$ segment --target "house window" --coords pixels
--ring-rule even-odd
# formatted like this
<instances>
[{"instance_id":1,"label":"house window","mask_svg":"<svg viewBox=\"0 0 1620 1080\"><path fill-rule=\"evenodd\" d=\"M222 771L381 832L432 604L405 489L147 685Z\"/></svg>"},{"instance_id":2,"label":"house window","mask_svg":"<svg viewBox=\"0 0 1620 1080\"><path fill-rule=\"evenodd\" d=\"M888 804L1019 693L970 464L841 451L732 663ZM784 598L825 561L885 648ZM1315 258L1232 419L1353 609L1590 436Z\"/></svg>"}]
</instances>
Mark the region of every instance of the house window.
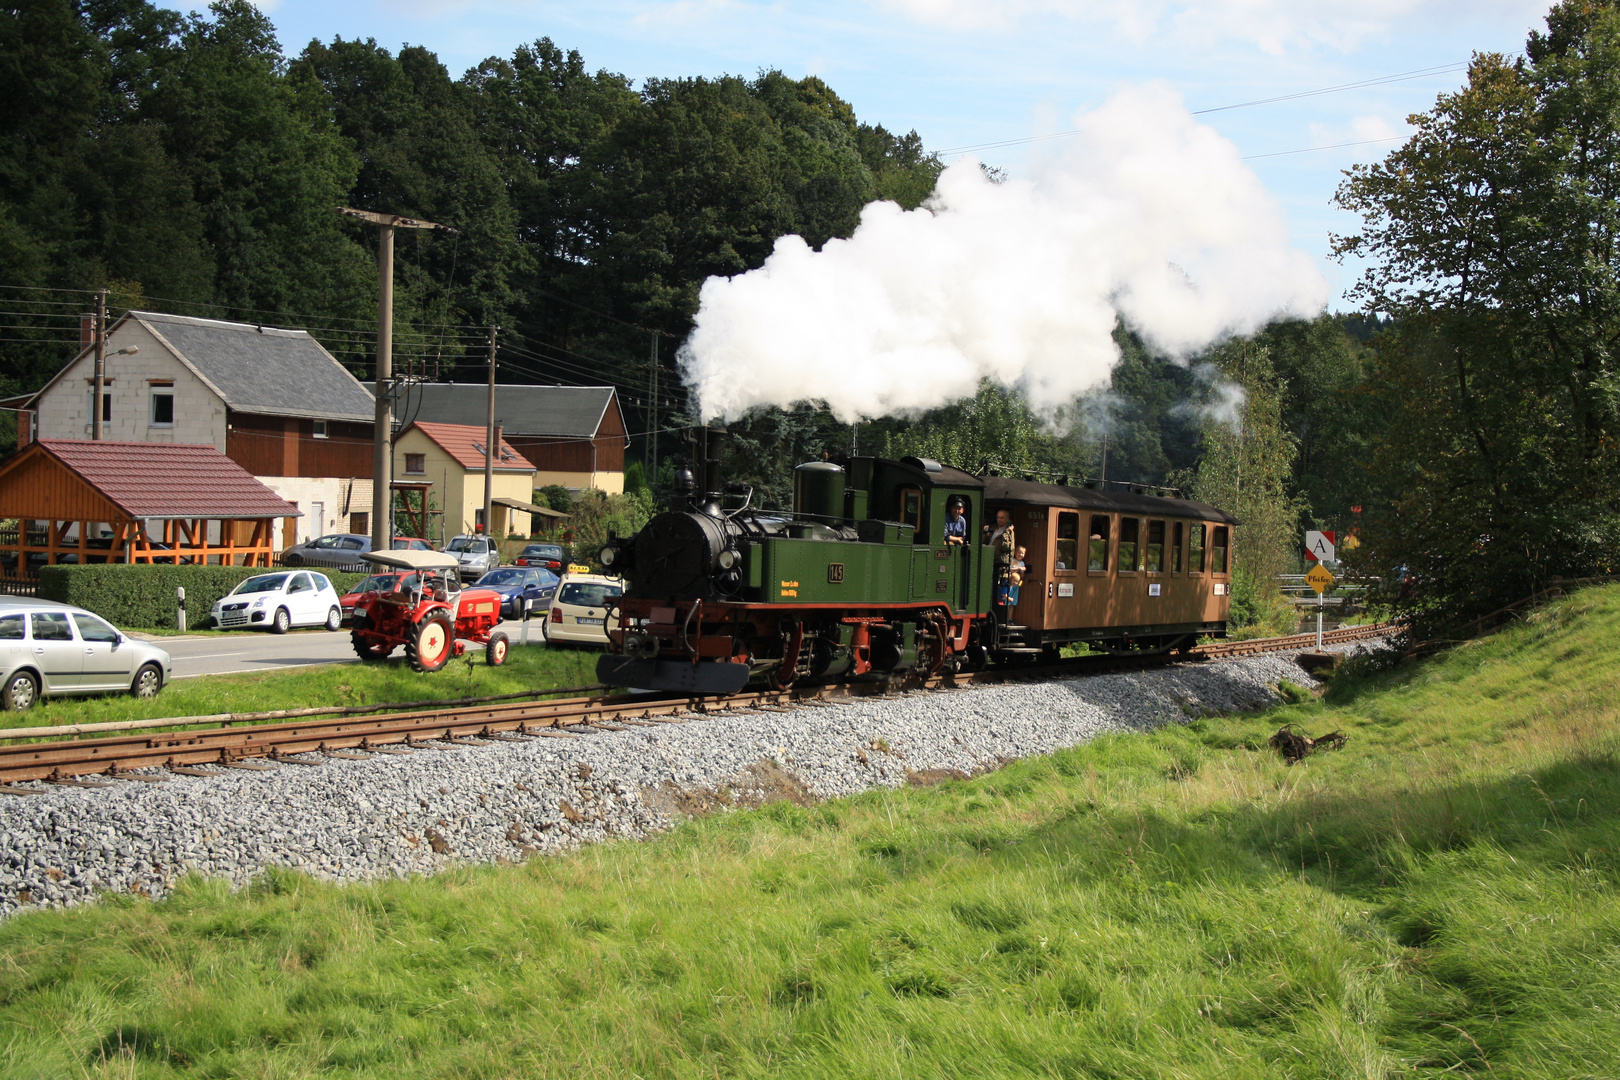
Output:
<instances>
[{"instance_id":1,"label":"house window","mask_svg":"<svg viewBox=\"0 0 1620 1080\"><path fill-rule=\"evenodd\" d=\"M323 420L313 420L313 437L317 439L326 439L328 436L327 425L327 421Z\"/></svg>"},{"instance_id":2,"label":"house window","mask_svg":"<svg viewBox=\"0 0 1620 1080\"><path fill-rule=\"evenodd\" d=\"M425 453L406 453L405 458L405 470L406 474L421 475L425 474Z\"/></svg>"},{"instance_id":3,"label":"house window","mask_svg":"<svg viewBox=\"0 0 1620 1080\"><path fill-rule=\"evenodd\" d=\"M110 422L112 418L112 393L104 392L102 400L102 420L104 424ZM87 392L87 422L86 427L88 431L94 421L94 389Z\"/></svg>"},{"instance_id":4,"label":"house window","mask_svg":"<svg viewBox=\"0 0 1620 1080\"><path fill-rule=\"evenodd\" d=\"M174 423L174 395L172 390L154 388L151 394L151 408L150 425L156 427L171 427Z\"/></svg>"}]
</instances>

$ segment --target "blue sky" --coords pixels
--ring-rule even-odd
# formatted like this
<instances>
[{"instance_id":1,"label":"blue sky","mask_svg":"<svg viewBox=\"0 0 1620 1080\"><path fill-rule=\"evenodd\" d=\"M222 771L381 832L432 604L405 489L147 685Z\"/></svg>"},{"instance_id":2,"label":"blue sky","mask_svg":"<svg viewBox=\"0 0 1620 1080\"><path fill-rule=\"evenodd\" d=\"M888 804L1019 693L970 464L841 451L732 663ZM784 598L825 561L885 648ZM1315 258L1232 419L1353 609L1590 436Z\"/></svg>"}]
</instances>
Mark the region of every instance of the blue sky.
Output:
<instances>
[{"instance_id":1,"label":"blue sky","mask_svg":"<svg viewBox=\"0 0 1620 1080\"><path fill-rule=\"evenodd\" d=\"M993 4L970 0L602 0L573 3L531 0L264 0L286 50L295 54L310 38L374 38L387 48L416 43L432 49L456 76L483 59L543 36L582 54L587 64L633 78L755 73L764 67L820 76L855 107L858 117L901 132L916 128L928 148L941 150L1046 135L1074 127L1074 118L1128 84L1158 81L1179 92L1189 109L1200 110L1445 67L1422 77L1199 116L1236 145L1283 209L1295 245L1318 258L1335 291L1350 285L1354 272L1327 261L1328 233L1355 225L1330 205L1343 169L1386 154L1406 130L1405 117L1461 83L1463 65L1474 51L1518 52L1530 28L1543 26L1545 0L1005 0ZM980 157L1016 176L1047 143L1021 143L983 150ZM1346 143L1362 145L1292 153Z\"/></svg>"}]
</instances>

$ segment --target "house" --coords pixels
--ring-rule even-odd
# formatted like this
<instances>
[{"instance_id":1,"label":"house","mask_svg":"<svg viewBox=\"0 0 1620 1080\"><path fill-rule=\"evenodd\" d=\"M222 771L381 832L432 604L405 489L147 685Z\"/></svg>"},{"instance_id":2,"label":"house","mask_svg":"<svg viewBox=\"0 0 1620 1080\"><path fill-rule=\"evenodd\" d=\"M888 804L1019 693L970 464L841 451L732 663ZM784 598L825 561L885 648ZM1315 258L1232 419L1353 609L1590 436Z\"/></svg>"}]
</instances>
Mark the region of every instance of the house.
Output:
<instances>
[{"instance_id":1,"label":"house","mask_svg":"<svg viewBox=\"0 0 1620 1080\"><path fill-rule=\"evenodd\" d=\"M394 441L394 474L396 486L425 488L443 512L444 537L426 537L437 542L459 533L480 531L483 521L486 427L417 421L403 430ZM531 503L537 470L503 438L492 470L493 520L491 534L501 538L511 533L530 534L532 513L541 509Z\"/></svg>"},{"instance_id":2,"label":"house","mask_svg":"<svg viewBox=\"0 0 1620 1080\"><path fill-rule=\"evenodd\" d=\"M276 552L271 541L277 522L299 512L213 446L141 442L38 439L0 465L0 517L17 521L17 529L0 539L0 567L10 579L34 574L40 564L107 561L269 566Z\"/></svg>"},{"instance_id":3,"label":"house","mask_svg":"<svg viewBox=\"0 0 1620 1080\"><path fill-rule=\"evenodd\" d=\"M328 532L369 531L375 398L371 392L305 331L129 310L107 332L102 408L103 440L120 442L212 445L297 509L277 524L273 543L280 549ZM19 439L83 440L90 438L95 348L87 342L78 355L25 404L33 415Z\"/></svg>"},{"instance_id":4,"label":"house","mask_svg":"<svg viewBox=\"0 0 1620 1080\"><path fill-rule=\"evenodd\" d=\"M497 384L495 422L502 427L505 439L535 467L534 486L560 485L575 490L592 487L612 494L624 491L625 451L629 444L628 431L614 388ZM415 388L399 410L403 419L434 423L473 426L486 431L488 416L488 384L428 383Z\"/></svg>"}]
</instances>

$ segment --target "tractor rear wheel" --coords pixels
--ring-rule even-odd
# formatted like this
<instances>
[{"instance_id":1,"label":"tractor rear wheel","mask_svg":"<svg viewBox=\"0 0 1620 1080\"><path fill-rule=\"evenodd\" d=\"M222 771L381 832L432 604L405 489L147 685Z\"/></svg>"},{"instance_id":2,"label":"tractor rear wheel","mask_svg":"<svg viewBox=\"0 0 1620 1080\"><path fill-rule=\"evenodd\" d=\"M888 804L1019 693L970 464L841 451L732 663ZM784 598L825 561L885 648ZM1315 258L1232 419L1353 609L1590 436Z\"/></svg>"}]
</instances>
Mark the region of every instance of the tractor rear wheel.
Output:
<instances>
[{"instance_id":1,"label":"tractor rear wheel","mask_svg":"<svg viewBox=\"0 0 1620 1080\"><path fill-rule=\"evenodd\" d=\"M393 645L385 641L379 641L361 634L357 631L351 631L351 640L354 650L359 658L364 661L373 662L385 660L393 650Z\"/></svg>"},{"instance_id":2,"label":"tractor rear wheel","mask_svg":"<svg viewBox=\"0 0 1620 1080\"><path fill-rule=\"evenodd\" d=\"M406 641L406 656L414 669L424 672L438 671L444 667L453 654L453 631L449 619L441 613L424 618L415 628Z\"/></svg>"},{"instance_id":3,"label":"tractor rear wheel","mask_svg":"<svg viewBox=\"0 0 1620 1080\"><path fill-rule=\"evenodd\" d=\"M489 666L498 666L504 663L507 658L509 650L509 637L503 632L498 631L492 634L486 646L486 661Z\"/></svg>"}]
</instances>

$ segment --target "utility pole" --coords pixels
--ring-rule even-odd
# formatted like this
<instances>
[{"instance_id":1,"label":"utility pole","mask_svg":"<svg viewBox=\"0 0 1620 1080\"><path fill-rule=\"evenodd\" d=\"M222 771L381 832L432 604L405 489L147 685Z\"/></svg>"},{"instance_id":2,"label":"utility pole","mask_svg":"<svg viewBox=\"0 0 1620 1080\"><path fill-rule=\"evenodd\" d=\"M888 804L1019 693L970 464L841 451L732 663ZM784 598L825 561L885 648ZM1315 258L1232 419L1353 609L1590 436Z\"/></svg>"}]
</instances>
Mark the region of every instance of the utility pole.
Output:
<instances>
[{"instance_id":1,"label":"utility pole","mask_svg":"<svg viewBox=\"0 0 1620 1080\"><path fill-rule=\"evenodd\" d=\"M660 424L659 413L659 369L658 336L657 330L650 333L651 422L649 426L649 473L646 478L649 488L656 491L658 471L658 441Z\"/></svg>"},{"instance_id":2,"label":"utility pole","mask_svg":"<svg viewBox=\"0 0 1620 1080\"><path fill-rule=\"evenodd\" d=\"M496 358L498 326L490 326L488 330L489 339L488 348L487 431L486 442L483 511L485 535L493 540L493 471L495 458L498 453L500 434L495 421Z\"/></svg>"},{"instance_id":3,"label":"utility pole","mask_svg":"<svg viewBox=\"0 0 1620 1080\"><path fill-rule=\"evenodd\" d=\"M103 439L103 406L105 378L106 302L108 291L104 288L97 292L94 332L94 369L92 403L92 440L99 441Z\"/></svg>"},{"instance_id":4,"label":"utility pole","mask_svg":"<svg viewBox=\"0 0 1620 1080\"><path fill-rule=\"evenodd\" d=\"M457 230L443 225L396 215L339 207L338 213L379 226L379 296L376 373L372 516L371 531L373 551L387 551L391 544L392 413L391 400L393 390L392 361L393 273L393 232L394 228L435 229L455 234Z\"/></svg>"}]
</instances>

